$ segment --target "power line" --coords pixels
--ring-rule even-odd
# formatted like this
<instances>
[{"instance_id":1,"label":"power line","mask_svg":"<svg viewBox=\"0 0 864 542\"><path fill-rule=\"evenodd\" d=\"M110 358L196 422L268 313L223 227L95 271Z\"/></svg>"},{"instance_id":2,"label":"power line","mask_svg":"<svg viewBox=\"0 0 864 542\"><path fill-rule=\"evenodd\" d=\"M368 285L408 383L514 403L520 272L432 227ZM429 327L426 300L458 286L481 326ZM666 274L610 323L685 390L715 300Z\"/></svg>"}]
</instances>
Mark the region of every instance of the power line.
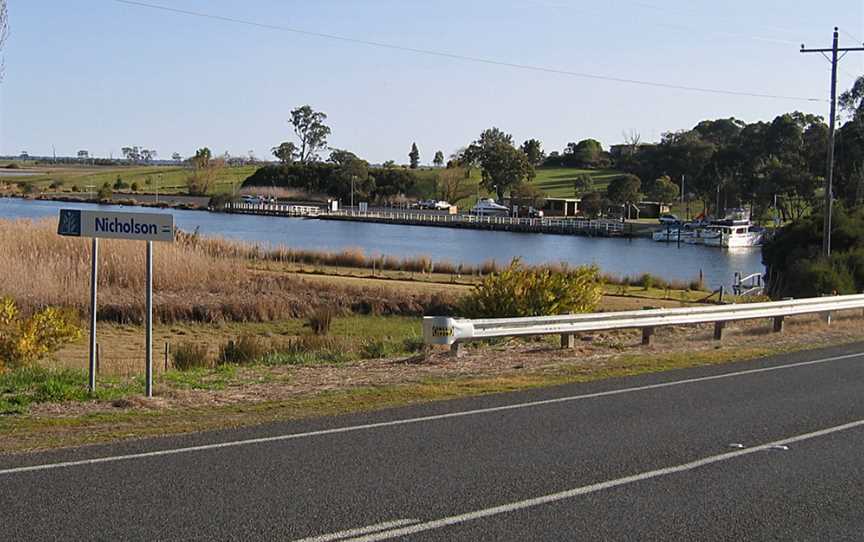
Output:
<instances>
[{"instance_id":1,"label":"power line","mask_svg":"<svg viewBox=\"0 0 864 542\"><path fill-rule=\"evenodd\" d=\"M117 3L232 23L307 36L412 53L525 70L590 79L678 90L724 95L793 101L820 102L825 101L817 98L762 93L683 85L603 75L495 60L428 49L424 49L312 31L218 15L170 7L133 0L111 0Z\"/></svg>"}]
</instances>

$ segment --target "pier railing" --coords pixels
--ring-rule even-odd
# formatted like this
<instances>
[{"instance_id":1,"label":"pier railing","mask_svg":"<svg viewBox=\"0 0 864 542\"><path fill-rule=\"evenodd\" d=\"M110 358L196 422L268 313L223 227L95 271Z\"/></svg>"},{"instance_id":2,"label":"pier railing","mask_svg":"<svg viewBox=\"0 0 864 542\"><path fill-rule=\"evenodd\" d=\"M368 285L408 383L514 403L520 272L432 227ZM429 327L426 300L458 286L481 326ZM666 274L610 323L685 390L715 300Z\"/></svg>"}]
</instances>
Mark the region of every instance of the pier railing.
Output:
<instances>
[{"instance_id":1,"label":"pier railing","mask_svg":"<svg viewBox=\"0 0 864 542\"><path fill-rule=\"evenodd\" d=\"M255 214L277 216L302 217L317 217L321 212L321 208L317 206L307 205L284 204L270 203L255 203L231 202L226 204L225 209L228 212L247 214Z\"/></svg>"},{"instance_id":2,"label":"pier railing","mask_svg":"<svg viewBox=\"0 0 864 542\"><path fill-rule=\"evenodd\" d=\"M714 339L721 340L726 322L757 319L773 319L773 331L782 332L785 317L808 314L822 314L824 319L830 323L832 312L864 309L864 295L860 294L783 301L715 306L648 310L538 317L489 319L465 319L445 317L423 317L423 333L426 344L451 346L451 351L457 356L460 352L460 346L469 341L503 337L561 335L563 347L571 347L575 344L574 333L627 329L642 329L642 344L650 344L655 328L663 326L714 323Z\"/></svg>"},{"instance_id":3,"label":"pier railing","mask_svg":"<svg viewBox=\"0 0 864 542\"><path fill-rule=\"evenodd\" d=\"M607 236L622 235L626 229L623 222L616 220L596 220L556 217L537 218L460 214L428 213L406 210L377 210L369 211L347 210L341 210L335 212L327 213L327 217L335 217L354 218L360 220L392 221L398 223L411 223L435 225L465 225L511 227L518 229L542 231L569 231L594 233Z\"/></svg>"}]
</instances>

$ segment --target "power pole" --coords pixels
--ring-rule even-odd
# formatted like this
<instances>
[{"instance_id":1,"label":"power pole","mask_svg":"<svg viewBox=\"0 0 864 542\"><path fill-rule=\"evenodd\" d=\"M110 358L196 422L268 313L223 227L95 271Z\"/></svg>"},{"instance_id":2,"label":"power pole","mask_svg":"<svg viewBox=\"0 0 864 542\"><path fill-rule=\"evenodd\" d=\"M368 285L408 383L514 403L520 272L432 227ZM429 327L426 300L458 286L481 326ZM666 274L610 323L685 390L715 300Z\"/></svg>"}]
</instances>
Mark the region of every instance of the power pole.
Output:
<instances>
[{"instance_id":1,"label":"power pole","mask_svg":"<svg viewBox=\"0 0 864 542\"><path fill-rule=\"evenodd\" d=\"M837 92L837 73L839 61L850 52L857 51L864 51L864 47L844 48L839 48L839 28L835 27L833 35L833 43L831 48L813 49L806 49L803 43L801 47L801 53L820 53L831 62L830 113L827 167L825 191L825 213L823 227L823 241L822 252L824 257L829 257L831 250L831 238L833 198L834 151L835 143ZM830 57L825 53L831 53Z\"/></svg>"}]
</instances>

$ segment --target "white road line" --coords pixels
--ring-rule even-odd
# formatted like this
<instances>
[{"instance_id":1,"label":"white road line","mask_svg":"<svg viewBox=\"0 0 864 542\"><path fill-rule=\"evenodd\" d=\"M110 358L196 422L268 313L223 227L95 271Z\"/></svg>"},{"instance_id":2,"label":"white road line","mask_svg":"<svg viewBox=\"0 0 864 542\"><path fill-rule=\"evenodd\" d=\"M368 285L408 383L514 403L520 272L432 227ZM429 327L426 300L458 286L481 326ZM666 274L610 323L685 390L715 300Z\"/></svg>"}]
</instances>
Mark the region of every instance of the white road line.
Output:
<instances>
[{"instance_id":1,"label":"white road line","mask_svg":"<svg viewBox=\"0 0 864 542\"><path fill-rule=\"evenodd\" d=\"M782 365L733 372L714 375L586 394L493 407L411 418L306 432L248 439L194 446L80 460L11 468L0 470L0 476L31 472L149 458L251 445L277 442L405 425L537 407L589 399L613 396L685 385L815 365L856 358L864 357L864 353L856 353Z\"/></svg>"},{"instance_id":2,"label":"white road line","mask_svg":"<svg viewBox=\"0 0 864 542\"><path fill-rule=\"evenodd\" d=\"M372 542L386 540L459 524L491 516L522 510L572 498L583 495L651 479L692 470L713 464L768 450L777 446L782 446L864 426L864 419L845 424L768 443L758 446L708 457L691 462L585 486L561 492L444 518L386 531L348 539L342 542Z\"/></svg>"},{"instance_id":3,"label":"white road line","mask_svg":"<svg viewBox=\"0 0 864 542\"><path fill-rule=\"evenodd\" d=\"M342 540L352 537L369 534L414 524L420 523L420 520L414 519L405 519L403 520L396 520L377 524L359 528L346 530L323 535L315 536L295 541L296 542L330 542Z\"/></svg>"}]
</instances>

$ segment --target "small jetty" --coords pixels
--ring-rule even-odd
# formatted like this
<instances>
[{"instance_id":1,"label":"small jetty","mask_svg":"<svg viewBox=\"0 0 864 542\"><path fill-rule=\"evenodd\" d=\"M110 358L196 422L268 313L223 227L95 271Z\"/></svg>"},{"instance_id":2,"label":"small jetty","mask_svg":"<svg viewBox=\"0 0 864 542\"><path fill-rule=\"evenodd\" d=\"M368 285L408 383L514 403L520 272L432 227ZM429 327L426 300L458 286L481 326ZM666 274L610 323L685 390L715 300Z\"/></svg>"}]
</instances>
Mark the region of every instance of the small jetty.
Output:
<instances>
[{"instance_id":1,"label":"small jetty","mask_svg":"<svg viewBox=\"0 0 864 542\"><path fill-rule=\"evenodd\" d=\"M309 205L232 203L225 206L225 212L232 213L272 216L313 218L323 220L334 220L420 226L472 229L532 233L541 233L606 237L628 237L628 230L623 222L616 220L593 220L561 217L525 218L502 216L481 216L466 214L455 214L402 210L371 210L367 211L351 210L330 211L325 208Z\"/></svg>"}]
</instances>

